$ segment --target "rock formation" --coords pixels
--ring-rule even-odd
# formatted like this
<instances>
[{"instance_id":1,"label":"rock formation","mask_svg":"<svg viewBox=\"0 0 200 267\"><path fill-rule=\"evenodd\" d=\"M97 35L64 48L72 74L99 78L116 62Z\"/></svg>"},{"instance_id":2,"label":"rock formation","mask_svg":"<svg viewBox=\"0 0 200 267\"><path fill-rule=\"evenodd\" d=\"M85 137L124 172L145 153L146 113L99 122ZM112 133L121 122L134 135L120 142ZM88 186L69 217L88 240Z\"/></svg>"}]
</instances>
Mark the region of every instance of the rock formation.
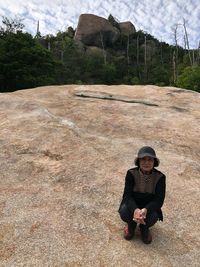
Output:
<instances>
[{"instance_id":1,"label":"rock formation","mask_svg":"<svg viewBox=\"0 0 200 267\"><path fill-rule=\"evenodd\" d=\"M123 22L119 23L119 26L122 34L128 35L132 34L136 32L136 30L133 24L129 21L125 22Z\"/></svg>"},{"instance_id":2,"label":"rock formation","mask_svg":"<svg viewBox=\"0 0 200 267\"><path fill-rule=\"evenodd\" d=\"M75 34L75 35L74 39L80 41L86 45L92 46L96 46L102 48L104 47L102 46L107 46L112 44L118 39L120 35L120 31L115 27L113 27L111 23L106 19L92 14L81 14L79 18L79 20Z\"/></svg>"},{"instance_id":3,"label":"rock formation","mask_svg":"<svg viewBox=\"0 0 200 267\"><path fill-rule=\"evenodd\" d=\"M51 86L0 94L0 205L0 267L35 266L64 266L111 267L109 266L160 267L199 266L200 232L199 224L200 180L200 153L199 146L200 120L200 93L169 87L162 88L154 86L111 86L95 85L87 86L68 85L64 86ZM117 212L124 186L124 177L128 168L132 167L137 150L144 145L150 145L154 147L161 162L159 169L167 175L167 190L165 203L163 207L164 221L156 224L152 229L153 243L147 247L142 242L138 231L133 241L128 242L123 239L123 230L124 224L120 219Z\"/></svg>"}]
</instances>

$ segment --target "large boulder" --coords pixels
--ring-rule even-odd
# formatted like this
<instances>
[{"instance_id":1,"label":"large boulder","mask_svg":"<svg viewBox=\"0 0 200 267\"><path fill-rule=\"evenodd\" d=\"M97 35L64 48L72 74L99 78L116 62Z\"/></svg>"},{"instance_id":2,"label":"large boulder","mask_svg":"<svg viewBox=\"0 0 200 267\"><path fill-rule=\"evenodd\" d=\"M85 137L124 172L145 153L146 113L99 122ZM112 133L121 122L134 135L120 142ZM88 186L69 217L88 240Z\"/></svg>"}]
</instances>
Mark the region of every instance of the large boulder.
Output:
<instances>
[{"instance_id":1,"label":"large boulder","mask_svg":"<svg viewBox=\"0 0 200 267\"><path fill-rule=\"evenodd\" d=\"M86 45L91 46L96 46L101 48L106 47L111 45L118 39L120 35L120 31L110 23L107 19L91 14L81 14L79 18L79 20L77 28L75 34L74 39L80 41Z\"/></svg>"},{"instance_id":2,"label":"large boulder","mask_svg":"<svg viewBox=\"0 0 200 267\"><path fill-rule=\"evenodd\" d=\"M135 26L129 21L125 22L123 22L119 23L119 26L122 34L126 35L130 35L136 32Z\"/></svg>"},{"instance_id":3,"label":"large boulder","mask_svg":"<svg viewBox=\"0 0 200 267\"><path fill-rule=\"evenodd\" d=\"M38 266L65 267L85 266L90 267L125 267L129 266L140 267L178 267L199 266L199 248L200 240L199 217L200 189L200 151L199 147L200 93L171 87L141 86L65 85L44 87L0 94L0 266L5 267ZM166 199L163 207L164 221L156 224L152 229L153 243L148 247L142 243L138 228L134 239L129 242L123 239L123 224L117 212L124 186L124 177L128 168L132 167L138 148L144 145L150 145L154 147L161 162L159 169L165 173L167 178L167 188Z\"/></svg>"}]
</instances>

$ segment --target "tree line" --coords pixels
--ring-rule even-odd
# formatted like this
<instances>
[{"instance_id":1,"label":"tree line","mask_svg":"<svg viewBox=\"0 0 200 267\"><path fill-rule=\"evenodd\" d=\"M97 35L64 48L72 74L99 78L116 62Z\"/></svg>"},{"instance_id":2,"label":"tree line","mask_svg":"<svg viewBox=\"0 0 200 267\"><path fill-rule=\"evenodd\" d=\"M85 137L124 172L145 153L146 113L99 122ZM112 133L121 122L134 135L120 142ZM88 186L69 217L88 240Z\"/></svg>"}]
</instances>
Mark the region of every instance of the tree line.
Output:
<instances>
[{"instance_id":1,"label":"tree line","mask_svg":"<svg viewBox=\"0 0 200 267\"><path fill-rule=\"evenodd\" d=\"M94 49L89 48L74 41L74 31L70 26L65 32L59 32L55 35L47 35L42 37L39 31L34 38L31 34L22 31L24 27L22 20L3 18L0 30L0 91L5 92L29 88L46 85L61 84L128 84L132 85L139 84L153 84L161 86L176 86L200 92L200 49L189 49L185 47L178 46L177 41L174 46L158 40L149 34L142 31L138 31L130 35L125 35L121 34L119 39L113 44L105 44L102 35L102 47ZM117 28L117 21L112 22Z\"/></svg>"}]
</instances>

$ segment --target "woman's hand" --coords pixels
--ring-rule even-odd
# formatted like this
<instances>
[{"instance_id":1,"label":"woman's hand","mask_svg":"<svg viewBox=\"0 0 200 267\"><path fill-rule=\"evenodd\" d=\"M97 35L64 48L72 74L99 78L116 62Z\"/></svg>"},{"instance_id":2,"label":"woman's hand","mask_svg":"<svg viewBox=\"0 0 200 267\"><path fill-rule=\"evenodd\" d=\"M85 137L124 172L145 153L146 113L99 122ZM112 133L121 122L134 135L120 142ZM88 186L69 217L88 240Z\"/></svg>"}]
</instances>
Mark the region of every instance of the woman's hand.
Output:
<instances>
[{"instance_id":1,"label":"woman's hand","mask_svg":"<svg viewBox=\"0 0 200 267\"><path fill-rule=\"evenodd\" d=\"M145 208L141 209L137 208L138 209L135 209L133 216L133 220L137 223L141 224L145 224L145 221L144 221L146 217L147 211L147 209Z\"/></svg>"},{"instance_id":2,"label":"woman's hand","mask_svg":"<svg viewBox=\"0 0 200 267\"><path fill-rule=\"evenodd\" d=\"M146 219L147 210L148 209L144 208L142 210L141 208L141 213L144 219Z\"/></svg>"}]
</instances>

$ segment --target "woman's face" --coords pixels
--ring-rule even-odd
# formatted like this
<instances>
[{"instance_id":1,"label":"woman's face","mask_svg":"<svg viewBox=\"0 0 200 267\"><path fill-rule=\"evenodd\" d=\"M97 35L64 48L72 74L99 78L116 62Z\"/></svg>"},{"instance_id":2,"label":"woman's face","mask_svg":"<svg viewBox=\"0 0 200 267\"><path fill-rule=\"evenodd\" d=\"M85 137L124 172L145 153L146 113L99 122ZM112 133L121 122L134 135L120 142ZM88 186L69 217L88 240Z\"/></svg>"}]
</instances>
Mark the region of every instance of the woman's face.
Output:
<instances>
[{"instance_id":1,"label":"woman's face","mask_svg":"<svg viewBox=\"0 0 200 267\"><path fill-rule=\"evenodd\" d=\"M139 165L141 170L146 173L150 173L152 170L154 166L154 158L147 156L144 157L139 159Z\"/></svg>"}]
</instances>

